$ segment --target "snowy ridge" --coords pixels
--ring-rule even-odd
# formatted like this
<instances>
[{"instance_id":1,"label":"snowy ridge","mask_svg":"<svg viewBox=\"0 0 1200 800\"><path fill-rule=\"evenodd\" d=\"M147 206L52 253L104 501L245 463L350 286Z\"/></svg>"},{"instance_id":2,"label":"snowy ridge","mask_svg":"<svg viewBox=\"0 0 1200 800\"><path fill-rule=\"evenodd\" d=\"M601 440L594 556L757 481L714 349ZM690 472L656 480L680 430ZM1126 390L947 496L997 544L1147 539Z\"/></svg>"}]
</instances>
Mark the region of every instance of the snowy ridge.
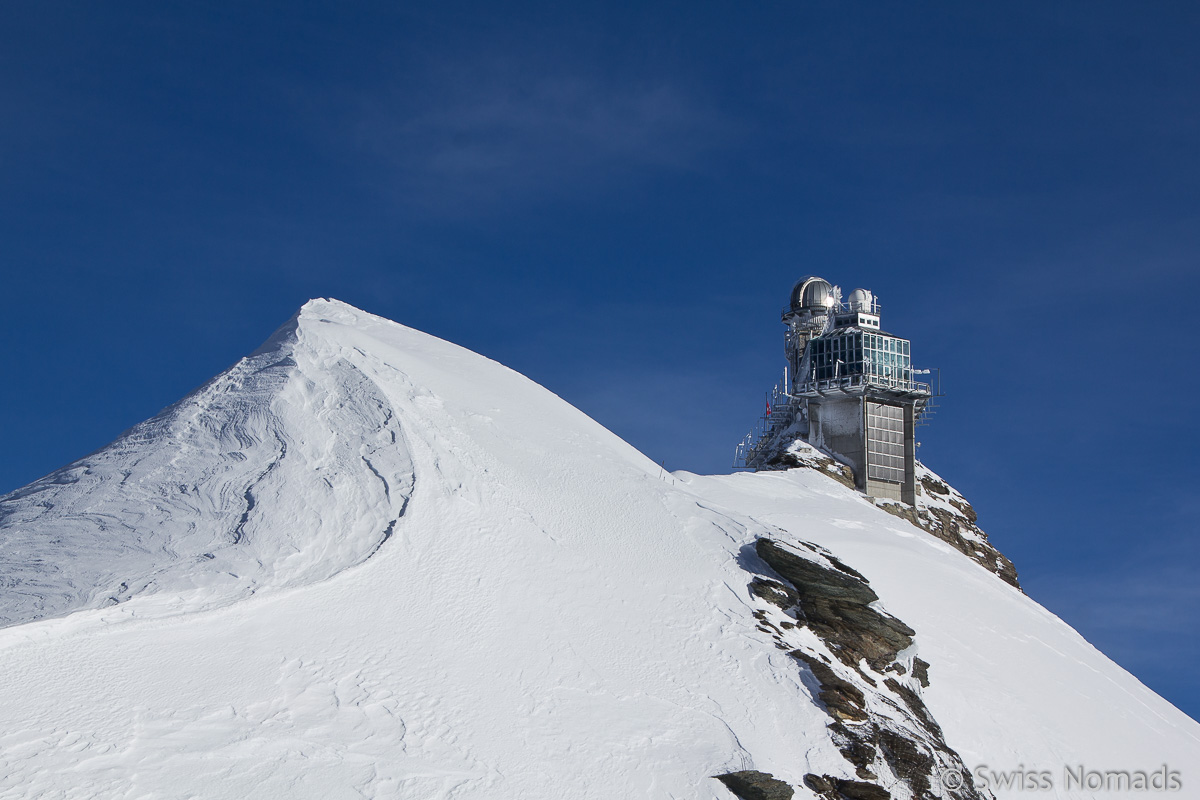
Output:
<instances>
[{"instance_id":1,"label":"snowy ridge","mask_svg":"<svg viewBox=\"0 0 1200 800\"><path fill-rule=\"evenodd\" d=\"M0 797L407 798L731 798L715 775L761 770L810 799L806 775L887 785L891 797L912 797L912 787L878 760L859 768L843 753L815 672L790 652L828 657L831 673L863 690L862 707L896 730L914 730L886 679L921 696L959 762L942 752L938 764L1044 767L1182 768L1185 786L1200 755L1200 727L1116 666L1050 613L948 544L873 505L826 474L808 469L726 476L667 475L635 449L539 385L481 356L335 301L313 301L263 349L117 443L3 499L0 576L11 625L0 633ZM791 609L766 603L750 584L772 573L752 555L763 538L863 576L879 599L869 605L912 629L911 645L895 655L903 674L847 663ZM929 663L927 688L915 677L918 660ZM121 581L128 589L114 605L106 601Z\"/></svg>"},{"instance_id":2,"label":"snowy ridge","mask_svg":"<svg viewBox=\"0 0 1200 800\"><path fill-rule=\"evenodd\" d=\"M0 576L6 591L0 597L0 626L124 601L145 591L178 593L181 607L197 609L228 602L266 588L293 586L324 579L368 557L389 533L411 493L412 467L395 414L372 380L320 337L321 326L309 324L319 304L310 304L257 351L163 413L131 429L114 443L0 500Z\"/></svg>"}]
</instances>

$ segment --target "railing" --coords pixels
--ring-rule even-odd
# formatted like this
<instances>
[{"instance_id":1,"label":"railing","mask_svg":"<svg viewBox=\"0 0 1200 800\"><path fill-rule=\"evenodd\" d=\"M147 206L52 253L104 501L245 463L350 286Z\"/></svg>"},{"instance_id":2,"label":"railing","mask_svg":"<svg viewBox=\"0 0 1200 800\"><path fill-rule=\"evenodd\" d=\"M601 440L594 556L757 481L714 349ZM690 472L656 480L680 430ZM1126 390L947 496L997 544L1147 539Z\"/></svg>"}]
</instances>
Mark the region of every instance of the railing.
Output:
<instances>
[{"instance_id":1,"label":"railing","mask_svg":"<svg viewBox=\"0 0 1200 800\"><path fill-rule=\"evenodd\" d=\"M798 387L798 393L820 393L850 389L881 388L916 394L931 394L929 384L906 379L866 374L852 374L833 378L807 381Z\"/></svg>"},{"instance_id":2,"label":"railing","mask_svg":"<svg viewBox=\"0 0 1200 800\"><path fill-rule=\"evenodd\" d=\"M735 455L733 465L734 468L745 468L747 456L751 449L754 438L753 432L747 434L741 442L735 446Z\"/></svg>"},{"instance_id":3,"label":"railing","mask_svg":"<svg viewBox=\"0 0 1200 800\"><path fill-rule=\"evenodd\" d=\"M854 313L864 313L879 316L881 312L881 306L877 300L873 300L870 309L852 309L851 304L847 301L838 302L828 306L827 314L832 315ZM790 304L781 308L781 317L794 312Z\"/></svg>"},{"instance_id":4,"label":"railing","mask_svg":"<svg viewBox=\"0 0 1200 800\"><path fill-rule=\"evenodd\" d=\"M765 395L766 409L754 427L735 448L734 468L746 468L754 458L757 450L772 440L774 434L792 424L796 417L800 402L799 396L857 389L864 390L876 388L929 398L934 396L930 384L909 379L867 374L851 374L829 379L809 380L798 386L795 396L788 392L786 384L777 384Z\"/></svg>"},{"instance_id":5,"label":"railing","mask_svg":"<svg viewBox=\"0 0 1200 800\"><path fill-rule=\"evenodd\" d=\"M754 427L735 448L734 468L745 468L755 451L771 439L775 433L793 424L797 410L797 400L787 392L785 386L778 384L765 396L767 408Z\"/></svg>"}]
</instances>

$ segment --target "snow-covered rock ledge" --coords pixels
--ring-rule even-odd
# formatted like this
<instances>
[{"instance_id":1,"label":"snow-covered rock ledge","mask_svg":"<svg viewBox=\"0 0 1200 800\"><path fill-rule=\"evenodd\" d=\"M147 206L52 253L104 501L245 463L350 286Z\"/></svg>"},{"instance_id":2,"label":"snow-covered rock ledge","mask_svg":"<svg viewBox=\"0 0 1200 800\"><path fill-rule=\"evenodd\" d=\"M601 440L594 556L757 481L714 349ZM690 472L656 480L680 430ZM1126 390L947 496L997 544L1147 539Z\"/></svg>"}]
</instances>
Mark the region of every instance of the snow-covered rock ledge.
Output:
<instances>
[{"instance_id":1,"label":"snow-covered rock ledge","mask_svg":"<svg viewBox=\"0 0 1200 800\"><path fill-rule=\"evenodd\" d=\"M916 462L917 490L916 506L912 507L892 501L876 500L878 506L888 512L906 519L957 549L1014 587L1020 588L1015 564L991 544L986 533L978 527L976 512L968 501L955 489L921 462Z\"/></svg>"},{"instance_id":2,"label":"snow-covered rock ledge","mask_svg":"<svg viewBox=\"0 0 1200 800\"><path fill-rule=\"evenodd\" d=\"M918 461L916 465L916 507L890 500L874 499L875 504L883 510L905 519L950 545L1016 588L1020 588L1016 569L1013 563L990 543L987 534L977 526L977 515L970 503L941 477ZM855 476L849 467L803 439L793 430L781 432L774 454L769 461L775 469L805 468L813 470L853 489L855 485Z\"/></svg>"}]
</instances>

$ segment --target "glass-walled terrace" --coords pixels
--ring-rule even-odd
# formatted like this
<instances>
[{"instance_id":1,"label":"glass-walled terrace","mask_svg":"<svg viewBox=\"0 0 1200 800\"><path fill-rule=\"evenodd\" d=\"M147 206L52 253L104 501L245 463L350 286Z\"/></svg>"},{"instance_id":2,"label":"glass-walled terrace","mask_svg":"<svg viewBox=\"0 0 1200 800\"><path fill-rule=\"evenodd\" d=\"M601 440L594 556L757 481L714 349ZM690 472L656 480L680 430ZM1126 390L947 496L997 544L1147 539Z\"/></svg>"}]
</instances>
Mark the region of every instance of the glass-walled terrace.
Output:
<instances>
[{"instance_id":1,"label":"glass-walled terrace","mask_svg":"<svg viewBox=\"0 0 1200 800\"><path fill-rule=\"evenodd\" d=\"M812 339L808 345L811 370L809 377L812 382L840 382L858 377L853 383L864 383L908 390L913 389L910 342L896 337L855 330Z\"/></svg>"}]
</instances>

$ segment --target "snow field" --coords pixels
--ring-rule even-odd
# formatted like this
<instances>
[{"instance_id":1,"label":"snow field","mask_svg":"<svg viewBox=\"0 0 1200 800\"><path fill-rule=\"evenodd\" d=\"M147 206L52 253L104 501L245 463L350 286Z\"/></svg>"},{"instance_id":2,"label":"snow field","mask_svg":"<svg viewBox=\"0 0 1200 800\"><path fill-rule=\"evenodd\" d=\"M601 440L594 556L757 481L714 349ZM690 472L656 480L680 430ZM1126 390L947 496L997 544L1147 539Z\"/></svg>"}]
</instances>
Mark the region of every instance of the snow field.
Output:
<instances>
[{"instance_id":1,"label":"snow field","mask_svg":"<svg viewBox=\"0 0 1200 800\"><path fill-rule=\"evenodd\" d=\"M50 486L54 509L73 509L67 521L22 507L0 523L23 547L9 565L35 555L60 567L39 590L44 604L14 603L14 621L47 615L0 631L0 798L730 798L711 774L759 768L798 786L806 772L853 774L824 731L829 718L813 699L804 672L757 627L744 549L760 535L815 541L867 576L885 608L917 630L916 649L932 665L926 701L967 764L1116 759L1200 763L1198 726L1113 664L1052 615L951 548L811 470L715 477L661 475L657 465L550 392L484 357L333 301L313 301L264 348L164 418L85 460L94 474L139 476L145 492L115 478ZM87 582L115 582L126 572L152 576L113 606L95 602ZM110 528L141 543L136 558L109 544L92 515L99 503ZM209 488L203 498L169 504L161 490L172 482ZM256 500L237 534L247 489Z\"/></svg>"}]
</instances>

